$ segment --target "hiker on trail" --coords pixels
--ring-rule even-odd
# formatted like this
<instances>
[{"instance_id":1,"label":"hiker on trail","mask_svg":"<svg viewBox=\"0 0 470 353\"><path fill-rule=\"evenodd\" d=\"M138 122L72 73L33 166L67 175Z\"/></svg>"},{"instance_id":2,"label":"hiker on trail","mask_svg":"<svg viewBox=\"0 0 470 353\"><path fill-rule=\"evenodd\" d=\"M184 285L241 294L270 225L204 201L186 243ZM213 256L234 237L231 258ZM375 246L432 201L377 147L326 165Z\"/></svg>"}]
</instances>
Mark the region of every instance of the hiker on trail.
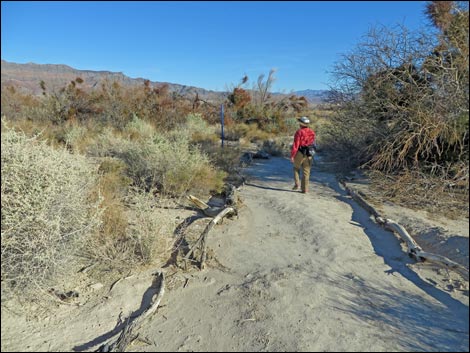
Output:
<instances>
[{"instance_id":1,"label":"hiker on trail","mask_svg":"<svg viewBox=\"0 0 470 353\"><path fill-rule=\"evenodd\" d=\"M293 190L299 190L299 185L302 193L308 193L309 179L313 158L312 146L315 146L315 132L309 127L310 121L307 117L302 117L296 120L298 120L300 124L300 128L296 132L294 136L294 142L291 151L291 161L293 164L295 186L294 184ZM300 172L302 168L302 177L300 181Z\"/></svg>"}]
</instances>

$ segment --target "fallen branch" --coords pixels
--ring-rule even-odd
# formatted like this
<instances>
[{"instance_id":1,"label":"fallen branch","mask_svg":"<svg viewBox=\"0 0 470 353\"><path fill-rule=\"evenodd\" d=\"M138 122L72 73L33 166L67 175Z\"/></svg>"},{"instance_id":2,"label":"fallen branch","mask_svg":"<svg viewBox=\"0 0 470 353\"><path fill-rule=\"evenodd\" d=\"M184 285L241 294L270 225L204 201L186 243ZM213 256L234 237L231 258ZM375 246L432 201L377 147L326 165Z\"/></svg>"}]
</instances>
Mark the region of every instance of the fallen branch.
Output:
<instances>
[{"instance_id":1,"label":"fallen branch","mask_svg":"<svg viewBox=\"0 0 470 353\"><path fill-rule=\"evenodd\" d=\"M204 269L204 264L206 257L207 248L207 244L206 240L209 232L218 222L226 216L230 214L235 214L236 210L232 207L227 208L223 209L209 222L204 230L196 242L191 248L185 256L183 260L189 260L191 255L200 243L201 245L201 252L200 265L200 269Z\"/></svg>"},{"instance_id":2,"label":"fallen branch","mask_svg":"<svg viewBox=\"0 0 470 353\"><path fill-rule=\"evenodd\" d=\"M422 261L421 257L417 255L419 252L423 252L421 248L406 230L403 226L390 219L384 219L380 217L376 217L376 221L380 224L387 229L400 235L401 238L406 242L408 250L409 255L413 257L418 261Z\"/></svg>"},{"instance_id":3,"label":"fallen branch","mask_svg":"<svg viewBox=\"0 0 470 353\"><path fill-rule=\"evenodd\" d=\"M222 207L212 207L207 204L201 200L191 195L188 195L187 198L197 206L206 216L210 217L214 217L224 208Z\"/></svg>"},{"instance_id":4,"label":"fallen branch","mask_svg":"<svg viewBox=\"0 0 470 353\"><path fill-rule=\"evenodd\" d=\"M124 352L126 348L131 342L137 338L138 334L134 334L134 331L136 331L143 325L144 321L152 315L157 309L162 298L164 294L165 288L165 280L163 272L156 273L160 279L160 283L158 292L153 296L152 300L151 305L136 318L131 322L124 327L121 332L118 338L111 344L107 343L101 347L98 351L103 352Z\"/></svg>"},{"instance_id":5,"label":"fallen branch","mask_svg":"<svg viewBox=\"0 0 470 353\"><path fill-rule=\"evenodd\" d=\"M226 216L232 214L237 214L236 205L237 198L235 193L236 189L233 185L228 185L226 189L225 203L225 207L212 207L203 201L189 194L187 198L197 206L205 215L214 218L208 224L195 243L190 249L184 258L185 261L189 260L195 249L200 245L201 249L200 269L203 269L207 254L207 237L210 230L221 220Z\"/></svg>"},{"instance_id":6,"label":"fallen branch","mask_svg":"<svg viewBox=\"0 0 470 353\"><path fill-rule=\"evenodd\" d=\"M429 261L449 269L453 270L461 275L465 280L469 281L469 270L463 266L443 256L431 253L424 252L418 244L405 229L405 228L393 220L384 218L356 192L347 186L345 182L341 180L340 182L345 188L349 195L355 200L372 215L374 216L376 222L388 230L396 233L406 242L408 250L408 255L419 262Z\"/></svg>"},{"instance_id":7,"label":"fallen branch","mask_svg":"<svg viewBox=\"0 0 470 353\"><path fill-rule=\"evenodd\" d=\"M189 260L189 258L194 251L198 246L199 244L202 240L205 234L204 235L204 231L200 236L196 242L190 249L186 255L185 254L184 260Z\"/></svg>"},{"instance_id":8,"label":"fallen branch","mask_svg":"<svg viewBox=\"0 0 470 353\"><path fill-rule=\"evenodd\" d=\"M422 251L421 247L417 244L409 234L404 227L398 224L394 221L389 219L379 219L377 220L380 224L380 221L384 221L383 226L388 229L393 231L401 236L402 239L406 241L408 248L408 252L409 256L413 257L416 261L420 262L429 261L437 264L447 268L453 270L461 275L465 280L469 281L469 271L463 266L441 255L439 255Z\"/></svg>"},{"instance_id":9,"label":"fallen branch","mask_svg":"<svg viewBox=\"0 0 470 353\"><path fill-rule=\"evenodd\" d=\"M222 210L228 206L232 206L235 207L237 202L236 189L234 185L226 184L225 189L225 206L221 207L210 206L206 203L198 198L192 195L188 195L187 198L190 201L208 217L216 217Z\"/></svg>"},{"instance_id":10,"label":"fallen branch","mask_svg":"<svg viewBox=\"0 0 470 353\"><path fill-rule=\"evenodd\" d=\"M206 258L207 241L207 237L209 232L214 226L215 225L226 216L230 214L234 214L236 212L234 208L233 207L229 207L224 209L213 219L211 221L206 227L204 231L201 236L202 238L202 251L200 265L200 269L204 269L204 265Z\"/></svg>"}]
</instances>

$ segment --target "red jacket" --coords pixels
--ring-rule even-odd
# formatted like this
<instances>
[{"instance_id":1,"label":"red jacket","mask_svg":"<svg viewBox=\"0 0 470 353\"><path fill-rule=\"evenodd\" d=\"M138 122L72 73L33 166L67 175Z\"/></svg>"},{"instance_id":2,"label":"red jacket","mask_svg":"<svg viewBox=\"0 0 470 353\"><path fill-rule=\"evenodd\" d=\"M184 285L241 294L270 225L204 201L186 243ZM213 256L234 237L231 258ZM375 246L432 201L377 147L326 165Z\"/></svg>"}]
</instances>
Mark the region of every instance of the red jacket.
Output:
<instances>
[{"instance_id":1,"label":"red jacket","mask_svg":"<svg viewBox=\"0 0 470 353\"><path fill-rule=\"evenodd\" d=\"M294 158L300 146L305 146L312 145L315 141L315 132L311 129L307 127L303 127L296 131L296 132L294 136L294 141L291 152L291 158Z\"/></svg>"}]
</instances>

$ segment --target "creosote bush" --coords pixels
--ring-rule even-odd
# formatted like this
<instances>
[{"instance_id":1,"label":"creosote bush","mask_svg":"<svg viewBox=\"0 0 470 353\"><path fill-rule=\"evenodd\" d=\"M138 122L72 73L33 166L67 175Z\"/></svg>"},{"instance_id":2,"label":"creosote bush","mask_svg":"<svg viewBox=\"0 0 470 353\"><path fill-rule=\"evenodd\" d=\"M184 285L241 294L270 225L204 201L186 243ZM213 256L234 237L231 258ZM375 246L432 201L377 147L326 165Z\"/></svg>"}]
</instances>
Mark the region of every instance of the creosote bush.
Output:
<instances>
[{"instance_id":1,"label":"creosote bush","mask_svg":"<svg viewBox=\"0 0 470 353\"><path fill-rule=\"evenodd\" d=\"M70 154L66 149L55 149L34 138L28 138L22 133L3 129L1 143L1 205L2 209L1 242L2 296L19 290L25 295L36 288L44 288L53 284L55 280L68 275L76 259L77 252L101 223L100 197L92 196L91 191L97 181L97 174L94 167L82 156Z\"/></svg>"}]
</instances>

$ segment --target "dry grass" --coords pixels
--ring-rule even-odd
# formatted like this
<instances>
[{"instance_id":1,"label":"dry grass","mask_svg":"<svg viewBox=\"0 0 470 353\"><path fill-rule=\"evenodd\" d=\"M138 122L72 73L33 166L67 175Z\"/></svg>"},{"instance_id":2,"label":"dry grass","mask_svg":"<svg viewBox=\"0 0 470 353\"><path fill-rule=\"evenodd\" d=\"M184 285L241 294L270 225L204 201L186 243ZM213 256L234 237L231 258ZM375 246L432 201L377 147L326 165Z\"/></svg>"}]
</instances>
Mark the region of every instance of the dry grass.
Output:
<instances>
[{"instance_id":1,"label":"dry grass","mask_svg":"<svg viewBox=\"0 0 470 353\"><path fill-rule=\"evenodd\" d=\"M371 184L372 190L385 199L413 209L426 211L432 214L439 214L451 219L463 219L469 217L469 200L468 185L457 185L451 180L446 181L441 178L436 177L432 177L416 170L405 172L399 175L393 176L382 173L378 171L369 171L368 174L372 182Z\"/></svg>"},{"instance_id":2,"label":"dry grass","mask_svg":"<svg viewBox=\"0 0 470 353\"><path fill-rule=\"evenodd\" d=\"M162 199L157 200L153 194L137 188L131 188L125 197L120 200L108 201L108 212L105 212L103 224L107 227L102 228L101 232L91 239L86 249L85 254L91 261L106 264L108 270L122 271L140 266L155 264L161 265L167 261L170 255L174 241L173 232L176 226L175 221L170 218L162 206L166 201Z\"/></svg>"}]
</instances>

